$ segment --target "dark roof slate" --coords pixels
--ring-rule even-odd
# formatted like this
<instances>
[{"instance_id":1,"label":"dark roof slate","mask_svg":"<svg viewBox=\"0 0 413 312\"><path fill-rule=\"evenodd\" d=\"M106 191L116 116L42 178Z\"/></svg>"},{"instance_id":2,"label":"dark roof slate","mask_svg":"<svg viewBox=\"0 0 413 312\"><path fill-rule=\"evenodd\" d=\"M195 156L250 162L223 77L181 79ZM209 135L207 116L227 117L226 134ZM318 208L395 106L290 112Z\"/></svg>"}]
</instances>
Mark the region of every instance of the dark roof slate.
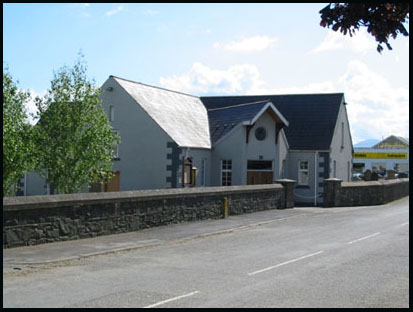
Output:
<instances>
[{"instance_id":1,"label":"dark roof slate","mask_svg":"<svg viewBox=\"0 0 413 312\"><path fill-rule=\"evenodd\" d=\"M220 138L226 134L236 126L240 123L245 121L249 121L255 117L258 113L268 102L268 100L262 101L240 105L225 107L217 108L209 110L207 108L208 114L209 124L210 130L211 142L214 143Z\"/></svg>"},{"instance_id":2,"label":"dark roof slate","mask_svg":"<svg viewBox=\"0 0 413 312\"><path fill-rule=\"evenodd\" d=\"M242 119L244 115L253 114L248 105L244 106L238 106L238 110L235 108L224 113L223 109L221 113L210 114L221 110L212 110L219 108L260 101L266 102L271 101L274 105L289 122L289 126L284 129L291 150L328 150L330 147L339 110L340 105L344 100L344 93L332 93L328 94L306 94L284 95L233 96L223 96L199 97L208 111L211 136L214 136L212 124L220 120L219 114L224 114L223 120L230 120L236 122L236 117L225 116L230 113L237 114Z\"/></svg>"}]
</instances>

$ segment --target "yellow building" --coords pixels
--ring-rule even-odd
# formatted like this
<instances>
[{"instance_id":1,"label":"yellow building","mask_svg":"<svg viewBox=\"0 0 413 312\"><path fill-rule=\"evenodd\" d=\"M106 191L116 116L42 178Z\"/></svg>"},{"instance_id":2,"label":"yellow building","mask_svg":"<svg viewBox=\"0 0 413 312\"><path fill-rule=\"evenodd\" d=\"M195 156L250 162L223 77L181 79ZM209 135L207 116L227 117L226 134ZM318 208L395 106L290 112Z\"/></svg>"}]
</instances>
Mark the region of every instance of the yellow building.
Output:
<instances>
[{"instance_id":1,"label":"yellow building","mask_svg":"<svg viewBox=\"0 0 413 312\"><path fill-rule=\"evenodd\" d=\"M365 172L367 169L379 173L388 170L394 170L399 173L409 173L409 139L398 136L391 135L380 142L369 148L354 148L353 161L353 172Z\"/></svg>"}]
</instances>

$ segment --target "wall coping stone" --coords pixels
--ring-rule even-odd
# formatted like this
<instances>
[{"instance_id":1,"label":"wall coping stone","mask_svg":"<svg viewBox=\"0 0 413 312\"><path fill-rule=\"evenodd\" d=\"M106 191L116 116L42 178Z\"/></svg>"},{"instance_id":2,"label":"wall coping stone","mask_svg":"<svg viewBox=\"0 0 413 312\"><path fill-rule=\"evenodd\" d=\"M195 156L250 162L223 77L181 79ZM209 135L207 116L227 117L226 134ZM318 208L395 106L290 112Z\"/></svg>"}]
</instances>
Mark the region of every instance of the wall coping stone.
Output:
<instances>
[{"instance_id":1,"label":"wall coping stone","mask_svg":"<svg viewBox=\"0 0 413 312\"><path fill-rule=\"evenodd\" d=\"M296 180L288 179L287 179L283 178L285 179L280 179L276 180L277 183L286 182L291 182L292 184L292 182L296 183Z\"/></svg>"},{"instance_id":2,"label":"wall coping stone","mask_svg":"<svg viewBox=\"0 0 413 312\"><path fill-rule=\"evenodd\" d=\"M232 186L210 187L184 188L163 189L143 190L114 192L98 193L81 193L69 194L47 195L23 196L3 197L3 211L28 210L42 208L48 208L68 206L72 205L79 206L94 204L135 201L152 200L175 198L179 198L185 195L195 196L210 195L225 195L249 192L259 192L273 189L278 190L284 187L279 184L267 184L263 185L250 185Z\"/></svg>"},{"instance_id":3,"label":"wall coping stone","mask_svg":"<svg viewBox=\"0 0 413 312\"><path fill-rule=\"evenodd\" d=\"M340 185L343 187L364 187L380 185L388 185L401 183L405 182L409 182L409 178L402 178L400 179L385 180L373 181L364 181L348 182L344 182Z\"/></svg>"}]
</instances>

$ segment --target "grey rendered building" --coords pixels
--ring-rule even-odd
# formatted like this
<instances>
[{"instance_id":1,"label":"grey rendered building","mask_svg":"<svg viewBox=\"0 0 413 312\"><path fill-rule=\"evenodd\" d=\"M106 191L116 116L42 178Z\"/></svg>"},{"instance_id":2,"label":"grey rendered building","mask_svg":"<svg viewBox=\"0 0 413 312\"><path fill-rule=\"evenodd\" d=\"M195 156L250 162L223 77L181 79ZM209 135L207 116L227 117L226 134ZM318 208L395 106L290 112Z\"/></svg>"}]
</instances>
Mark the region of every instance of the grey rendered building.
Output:
<instances>
[{"instance_id":1,"label":"grey rendered building","mask_svg":"<svg viewBox=\"0 0 413 312\"><path fill-rule=\"evenodd\" d=\"M120 133L122 141L118 148L118 158L114 162L114 169L119 175L119 190L148 189L193 186L211 186L273 183L276 179L287 178L296 180L296 202L322 203L323 179L330 177L351 181L352 145L344 93L324 94L237 96L198 97L110 76L102 87L104 91L102 97L104 108L109 115L113 128Z\"/></svg>"},{"instance_id":2,"label":"grey rendered building","mask_svg":"<svg viewBox=\"0 0 413 312\"><path fill-rule=\"evenodd\" d=\"M209 97L201 97L202 101L209 111L221 107L235 106L250 102L266 100L271 101L288 122L288 126L281 128L282 140L275 143L276 147L280 152L274 156L275 164L279 170L274 172L275 180L279 178L286 178L296 180L295 203L322 204L323 182L325 178L334 177L347 181L351 181L352 163L352 142L344 97L344 93L335 93L331 94L312 94L241 96ZM247 159L243 158L243 164L247 163L255 155L248 155ZM250 184L244 178L240 184ZM270 145L271 140L261 142ZM259 125L255 125L252 131Z\"/></svg>"},{"instance_id":3,"label":"grey rendered building","mask_svg":"<svg viewBox=\"0 0 413 312\"><path fill-rule=\"evenodd\" d=\"M115 178L102 188L91 187L90 191L125 191L129 190L255 184L272 183L281 178L297 180L295 202L313 205L322 203L323 179L333 176L350 182L353 151L344 93L322 94L236 96L199 97L135 82L110 75L103 85L102 101L114 131L118 131L121 138L113 164Z\"/></svg>"}]
</instances>

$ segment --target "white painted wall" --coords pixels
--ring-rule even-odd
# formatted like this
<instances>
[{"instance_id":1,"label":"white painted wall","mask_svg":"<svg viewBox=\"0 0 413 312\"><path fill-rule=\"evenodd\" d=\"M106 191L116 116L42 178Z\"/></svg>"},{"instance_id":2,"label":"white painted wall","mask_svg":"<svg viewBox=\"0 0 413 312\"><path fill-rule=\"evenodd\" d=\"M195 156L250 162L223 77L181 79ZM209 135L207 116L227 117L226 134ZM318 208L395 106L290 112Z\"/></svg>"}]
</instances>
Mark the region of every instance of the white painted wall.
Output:
<instances>
[{"instance_id":1,"label":"white painted wall","mask_svg":"<svg viewBox=\"0 0 413 312\"><path fill-rule=\"evenodd\" d=\"M275 122L268 112L265 112L256 122L254 126L251 130L249 134L249 142L246 146L246 151L245 168L247 169L247 161L250 160L264 160L273 162L273 180L276 181L278 174L278 159L276 158L278 154L278 149L275 143L275 130L276 126ZM255 136L255 132L258 127L263 127L267 130L267 135L265 139L261 141L257 140ZM243 171L243 179L245 185L247 181L247 170Z\"/></svg>"},{"instance_id":2,"label":"white painted wall","mask_svg":"<svg viewBox=\"0 0 413 312\"><path fill-rule=\"evenodd\" d=\"M278 166L276 174L276 179L283 178L285 178L287 174L288 166L288 144L284 130L285 129L282 129L279 134L277 151L278 153Z\"/></svg>"},{"instance_id":3,"label":"white painted wall","mask_svg":"<svg viewBox=\"0 0 413 312\"><path fill-rule=\"evenodd\" d=\"M322 203L322 199L318 194L323 191L319 186L319 184L323 179L319 177L319 164L320 160L317 151L289 151L288 156L288 173L286 178L296 180L297 182L295 191L295 199L296 203L306 203L310 206L314 206L314 199L316 196L317 204ZM299 181L298 177L299 173L299 161L308 161L309 182L307 186L299 185Z\"/></svg>"},{"instance_id":4,"label":"white painted wall","mask_svg":"<svg viewBox=\"0 0 413 312\"><path fill-rule=\"evenodd\" d=\"M121 142L119 146L119 160L113 162L113 170L120 171L120 191L132 190L166 188L170 187L170 183L166 183L167 171L166 169L170 162L167 158L168 151L167 142L172 142L172 140L153 120L113 78L110 78L102 85L103 93L101 97L104 109L109 114L109 106L113 105L115 110L114 119L111 124L114 129L119 131L121 138ZM107 91L107 87L112 87L114 91Z\"/></svg>"},{"instance_id":5,"label":"white painted wall","mask_svg":"<svg viewBox=\"0 0 413 312\"><path fill-rule=\"evenodd\" d=\"M193 162L193 166L197 167L196 182L196 187L211 186L211 150L205 149L197 149L191 148L189 149L183 148L180 155L180 159L185 156L192 157ZM181 186L182 180L182 164L178 171L178 185ZM204 171L205 176L204 180L206 181L204 185L202 179L203 175L202 171L203 169L203 160L205 160L205 173Z\"/></svg>"},{"instance_id":6,"label":"white painted wall","mask_svg":"<svg viewBox=\"0 0 413 312\"><path fill-rule=\"evenodd\" d=\"M274 180L280 178L279 169L280 168L278 155L287 156L286 144L280 132L279 142L284 142L281 153L278 147L275 143L275 123L269 113L265 112L256 122L250 131L248 145L246 142L246 126L240 125L236 126L232 131L218 141L213 148L212 152L211 181L212 186L221 186L221 160L232 159L232 185L245 185L247 182L247 160L262 160L269 160L273 161ZM258 141L255 137L255 130L259 127L264 127L267 131L267 137L262 141Z\"/></svg>"},{"instance_id":7,"label":"white painted wall","mask_svg":"<svg viewBox=\"0 0 413 312\"><path fill-rule=\"evenodd\" d=\"M331 144L330 163L330 177L335 178L341 179L346 182L351 181L352 171L352 142L349 124L347 115L346 106L342 103L340 106L338 117L333 136ZM336 171L334 176L334 160L336 164ZM342 125L344 126L342 129Z\"/></svg>"},{"instance_id":8,"label":"white painted wall","mask_svg":"<svg viewBox=\"0 0 413 312\"><path fill-rule=\"evenodd\" d=\"M243 172L246 170L247 165L245 160L246 156L245 135L246 131L245 126L238 125L224 138L215 145L212 149L212 154L211 161L212 159L211 174L211 186L221 186L221 160L232 159L232 185L242 185L246 184L246 177L244 182Z\"/></svg>"}]
</instances>

